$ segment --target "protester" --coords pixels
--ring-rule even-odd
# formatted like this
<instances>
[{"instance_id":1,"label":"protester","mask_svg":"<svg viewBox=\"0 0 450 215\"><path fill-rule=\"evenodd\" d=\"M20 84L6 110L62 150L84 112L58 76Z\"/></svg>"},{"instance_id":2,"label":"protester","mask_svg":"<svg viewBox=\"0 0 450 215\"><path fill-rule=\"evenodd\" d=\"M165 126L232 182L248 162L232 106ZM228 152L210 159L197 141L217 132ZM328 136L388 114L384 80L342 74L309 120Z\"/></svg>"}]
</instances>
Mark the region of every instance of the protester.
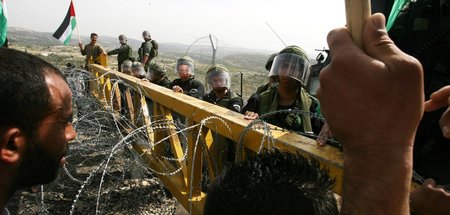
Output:
<instances>
[{"instance_id":1,"label":"protester","mask_svg":"<svg viewBox=\"0 0 450 215\"><path fill-rule=\"evenodd\" d=\"M328 174L328 171L320 167L318 160L309 160L298 154L294 154L277 150L265 151L246 160L232 165L224 170L222 174L209 186L205 203L204 215L227 215L231 214L250 215L300 214L317 215L335 215L339 214L337 202L332 190L334 182Z\"/></svg>"},{"instance_id":2,"label":"protester","mask_svg":"<svg viewBox=\"0 0 450 215\"><path fill-rule=\"evenodd\" d=\"M8 200L18 189L52 182L57 176L59 166L64 164L69 141L75 138L76 134L72 125L72 93L63 75L57 68L41 59L32 55L12 49L0 48L0 98L3 103L0 107L0 133L1 137L0 148L0 213L9 214L5 206Z\"/></svg>"},{"instance_id":3,"label":"protester","mask_svg":"<svg viewBox=\"0 0 450 215\"><path fill-rule=\"evenodd\" d=\"M331 62L320 74L320 87L317 94L321 104L321 109L334 135L339 139L343 146L344 169L343 182L343 203L342 214L386 214L405 215L409 213L408 200L412 174L412 150L415 132L423 113L423 104L424 100L422 67L417 60L399 50L388 36L385 27L384 15L376 14L366 20L362 37L364 51L353 42L349 32L343 28L331 31L327 37L332 57Z\"/></svg>"},{"instance_id":4,"label":"protester","mask_svg":"<svg viewBox=\"0 0 450 215\"><path fill-rule=\"evenodd\" d=\"M93 63L100 64L100 55L105 54L106 54L103 48L100 44L97 43L98 35L95 33L91 33L90 38L91 42L83 47L83 45L80 41L78 45L79 45L80 51L83 56L87 56L85 58L85 67L87 70L87 66L89 63L89 61L92 61Z\"/></svg>"}]
</instances>

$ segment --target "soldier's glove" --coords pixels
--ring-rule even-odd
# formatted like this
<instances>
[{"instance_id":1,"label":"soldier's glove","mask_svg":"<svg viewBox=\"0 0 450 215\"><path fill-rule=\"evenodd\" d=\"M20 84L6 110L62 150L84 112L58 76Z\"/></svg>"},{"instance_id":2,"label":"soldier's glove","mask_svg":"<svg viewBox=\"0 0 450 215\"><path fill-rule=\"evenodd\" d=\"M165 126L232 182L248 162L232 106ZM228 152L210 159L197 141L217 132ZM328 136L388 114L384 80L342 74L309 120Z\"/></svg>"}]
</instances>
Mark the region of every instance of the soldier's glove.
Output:
<instances>
[{"instance_id":1,"label":"soldier's glove","mask_svg":"<svg viewBox=\"0 0 450 215\"><path fill-rule=\"evenodd\" d=\"M286 116L285 121L290 127L295 128L300 128L302 122L300 117L297 115L293 113L290 113Z\"/></svg>"}]
</instances>

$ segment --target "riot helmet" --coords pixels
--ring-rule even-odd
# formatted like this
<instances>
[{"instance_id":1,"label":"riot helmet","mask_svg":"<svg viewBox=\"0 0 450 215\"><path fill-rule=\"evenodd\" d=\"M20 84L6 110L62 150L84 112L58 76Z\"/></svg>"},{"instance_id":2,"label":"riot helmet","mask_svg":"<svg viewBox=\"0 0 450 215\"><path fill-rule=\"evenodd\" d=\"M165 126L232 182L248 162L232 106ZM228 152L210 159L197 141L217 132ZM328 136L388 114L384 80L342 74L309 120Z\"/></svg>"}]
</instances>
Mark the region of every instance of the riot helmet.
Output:
<instances>
[{"instance_id":1,"label":"riot helmet","mask_svg":"<svg viewBox=\"0 0 450 215\"><path fill-rule=\"evenodd\" d=\"M303 86L307 85L310 74L310 62L307 55L304 50L297 46L293 45L294 46L288 46L281 51L274 59L273 65L272 65L269 76L286 76L294 79L300 82Z\"/></svg>"},{"instance_id":2,"label":"riot helmet","mask_svg":"<svg viewBox=\"0 0 450 215\"><path fill-rule=\"evenodd\" d=\"M140 62L134 62L133 64L132 62L131 71L133 76L139 78L145 78L146 74L144 68Z\"/></svg>"},{"instance_id":3,"label":"riot helmet","mask_svg":"<svg viewBox=\"0 0 450 215\"><path fill-rule=\"evenodd\" d=\"M182 80L184 80L194 76L195 73L194 72L195 69L194 62L190 57L186 56L179 58L176 63L176 66L175 71L178 72L179 75Z\"/></svg>"},{"instance_id":4,"label":"riot helmet","mask_svg":"<svg viewBox=\"0 0 450 215\"><path fill-rule=\"evenodd\" d=\"M166 69L165 65L160 62L159 58L154 58L150 63L149 67L149 71L148 75L150 80L153 80L162 77L166 76Z\"/></svg>"},{"instance_id":5,"label":"riot helmet","mask_svg":"<svg viewBox=\"0 0 450 215\"><path fill-rule=\"evenodd\" d=\"M131 74L131 72L132 62L129 60L125 60L121 65L121 71L124 73Z\"/></svg>"},{"instance_id":6,"label":"riot helmet","mask_svg":"<svg viewBox=\"0 0 450 215\"><path fill-rule=\"evenodd\" d=\"M121 44L126 44L127 42L127 37L123 34L121 34L121 36L120 34L118 38Z\"/></svg>"},{"instance_id":7,"label":"riot helmet","mask_svg":"<svg viewBox=\"0 0 450 215\"><path fill-rule=\"evenodd\" d=\"M228 71L227 68L222 65L217 65L217 64L209 67L207 71L207 76L208 84L213 88L225 88L230 89L231 82L230 80L230 76Z\"/></svg>"},{"instance_id":8,"label":"riot helmet","mask_svg":"<svg viewBox=\"0 0 450 215\"><path fill-rule=\"evenodd\" d=\"M268 59L265 65L266 70L269 71L270 71L275 57L278 55L278 52L271 54Z\"/></svg>"}]
</instances>

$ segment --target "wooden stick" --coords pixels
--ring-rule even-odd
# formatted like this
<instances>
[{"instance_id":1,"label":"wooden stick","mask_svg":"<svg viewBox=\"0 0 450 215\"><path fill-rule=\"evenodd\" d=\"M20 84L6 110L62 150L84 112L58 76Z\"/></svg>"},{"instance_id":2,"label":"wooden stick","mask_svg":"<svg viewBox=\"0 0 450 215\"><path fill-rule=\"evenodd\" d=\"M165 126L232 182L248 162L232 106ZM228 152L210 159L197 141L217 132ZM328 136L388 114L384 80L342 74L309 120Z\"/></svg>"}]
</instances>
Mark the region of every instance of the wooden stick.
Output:
<instances>
[{"instance_id":1,"label":"wooden stick","mask_svg":"<svg viewBox=\"0 0 450 215\"><path fill-rule=\"evenodd\" d=\"M346 10L346 16L347 28L350 32L354 41L360 48L364 48L362 44L362 33L365 21L368 19L371 13L371 9L370 0L345 0Z\"/></svg>"}]
</instances>

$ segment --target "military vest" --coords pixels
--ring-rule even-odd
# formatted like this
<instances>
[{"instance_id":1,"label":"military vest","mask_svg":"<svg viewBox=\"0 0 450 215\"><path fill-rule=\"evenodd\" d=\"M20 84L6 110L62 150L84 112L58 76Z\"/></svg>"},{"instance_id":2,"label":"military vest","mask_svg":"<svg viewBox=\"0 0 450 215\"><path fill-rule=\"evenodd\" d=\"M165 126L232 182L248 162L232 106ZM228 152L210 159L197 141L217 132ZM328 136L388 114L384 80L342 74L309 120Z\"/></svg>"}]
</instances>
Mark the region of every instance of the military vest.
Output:
<instances>
[{"instance_id":1,"label":"military vest","mask_svg":"<svg viewBox=\"0 0 450 215\"><path fill-rule=\"evenodd\" d=\"M260 95L259 110L260 115L271 112L276 111L278 107L278 97L277 86L271 88ZM312 104L312 99L302 87L299 93L298 92L298 97L295 102L295 107L299 107L300 110L306 113L310 113L310 108ZM311 122L311 117L302 113L301 117L303 129L305 133L313 133Z\"/></svg>"}]
</instances>

